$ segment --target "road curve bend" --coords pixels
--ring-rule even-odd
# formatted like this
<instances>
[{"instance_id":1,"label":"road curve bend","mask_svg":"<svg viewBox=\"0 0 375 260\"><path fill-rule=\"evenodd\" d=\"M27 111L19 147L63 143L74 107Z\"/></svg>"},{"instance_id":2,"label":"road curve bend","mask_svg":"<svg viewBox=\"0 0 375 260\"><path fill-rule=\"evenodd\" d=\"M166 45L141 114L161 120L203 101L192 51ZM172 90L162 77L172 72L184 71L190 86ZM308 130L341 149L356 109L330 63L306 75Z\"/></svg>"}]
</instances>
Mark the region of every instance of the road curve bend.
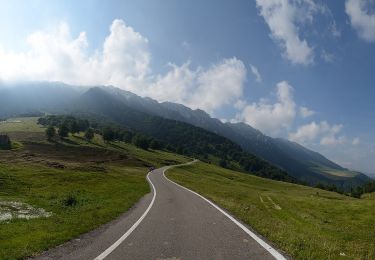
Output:
<instances>
[{"instance_id":1,"label":"road curve bend","mask_svg":"<svg viewBox=\"0 0 375 260\"><path fill-rule=\"evenodd\" d=\"M164 172L174 166L167 166L150 172L147 176L153 191L142 199L133 209L126 213L118 219L107 224L97 230L88 233L61 246L47 251L36 259L93 259L97 260L106 259L129 259L133 260L142 259L176 259L275 259L286 259L281 254L243 225L213 203L200 195L177 184L165 177Z\"/></svg>"}]
</instances>

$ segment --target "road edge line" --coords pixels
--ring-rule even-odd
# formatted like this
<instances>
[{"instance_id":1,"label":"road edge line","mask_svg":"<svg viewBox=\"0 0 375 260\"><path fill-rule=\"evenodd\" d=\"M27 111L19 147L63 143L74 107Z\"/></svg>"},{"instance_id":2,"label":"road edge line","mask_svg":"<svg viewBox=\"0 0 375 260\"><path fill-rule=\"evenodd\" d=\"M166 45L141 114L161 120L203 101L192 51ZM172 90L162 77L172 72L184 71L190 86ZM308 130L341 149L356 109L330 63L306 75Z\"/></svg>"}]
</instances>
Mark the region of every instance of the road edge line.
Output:
<instances>
[{"instance_id":1,"label":"road edge line","mask_svg":"<svg viewBox=\"0 0 375 260\"><path fill-rule=\"evenodd\" d=\"M164 178L170 182L194 194L198 196L207 202L223 214L239 227L252 238L265 249L273 256L278 260L286 260L286 258L280 253L266 242L263 240L258 236L237 220L232 216L222 209L217 205L208 199L198 193L187 188L169 179L165 176L165 171L174 167L171 167L164 170L163 173Z\"/></svg>"},{"instance_id":2,"label":"road edge line","mask_svg":"<svg viewBox=\"0 0 375 260\"><path fill-rule=\"evenodd\" d=\"M147 179L150 184L151 184L153 191L154 194L151 202L146 210L138 220L127 230L125 234L124 234L114 243L93 260L102 260L104 259L110 254L127 238L139 225L146 216L150 210L154 203L156 196L156 190L154 185L151 181L149 177L149 176L152 171L147 174Z\"/></svg>"}]
</instances>

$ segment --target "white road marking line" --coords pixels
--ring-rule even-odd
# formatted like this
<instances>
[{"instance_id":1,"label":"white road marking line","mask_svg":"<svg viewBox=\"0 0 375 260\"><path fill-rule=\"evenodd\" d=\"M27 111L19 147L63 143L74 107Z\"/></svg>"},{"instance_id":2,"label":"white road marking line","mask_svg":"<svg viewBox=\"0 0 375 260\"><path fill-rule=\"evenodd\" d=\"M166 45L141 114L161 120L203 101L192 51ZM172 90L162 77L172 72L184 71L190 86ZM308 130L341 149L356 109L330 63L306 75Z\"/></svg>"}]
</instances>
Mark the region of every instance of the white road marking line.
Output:
<instances>
[{"instance_id":1,"label":"white road marking line","mask_svg":"<svg viewBox=\"0 0 375 260\"><path fill-rule=\"evenodd\" d=\"M146 210L142 215L133 225L130 229L113 244L98 256L93 260L102 260L108 256L111 253L128 237L139 225L146 216L150 210L154 203L156 196L156 191L155 187L151 181L149 177L149 176L151 172L150 171L147 175L147 179L150 184L151 184L153 191L154 194L151 202Z\"/></svg>"},{"instance_id":2,"label":"white road marking line","mask_svg":"<svg viewBox=\"0 0 375 260\"><path fill-rule=\"evenodd\" d=\"M268 244L254 233L222 209L214 203L204 197L196 192L193 191L169 179L165 176L165 172L167 169L163 171L163 175L165 179L178 186L198 196L207 202L223 214L233 222L251 237L270 253L273 256L278 260L286 260L286 258L275 249Z\"/></svg>"}]
</instances>

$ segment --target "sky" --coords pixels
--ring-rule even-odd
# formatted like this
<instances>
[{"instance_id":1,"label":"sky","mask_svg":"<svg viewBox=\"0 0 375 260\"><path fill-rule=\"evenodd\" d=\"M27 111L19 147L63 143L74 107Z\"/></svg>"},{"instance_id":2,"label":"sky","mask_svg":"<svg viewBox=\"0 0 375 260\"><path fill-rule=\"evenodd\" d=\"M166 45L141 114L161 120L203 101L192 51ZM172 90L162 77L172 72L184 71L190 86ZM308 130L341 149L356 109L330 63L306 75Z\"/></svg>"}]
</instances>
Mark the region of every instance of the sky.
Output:
<instances>
[{"instance_id":1,"label":"sky","mask_svg":"<svg viewBox=\"0 0 375 260\"><path fill-rule=\"evenodd\" d=\"M282 137L302 144L319 152L345 167L375 174L375 85L375 0L334 0L330 1L308 0L188 0L86 1L0 0L0 82L32 80L59 81L76 85L111 85L162 101L170 101L180 103L195 109L200 108L223 121L245 122L273 137Z\"/></svg>"}]
</instances>

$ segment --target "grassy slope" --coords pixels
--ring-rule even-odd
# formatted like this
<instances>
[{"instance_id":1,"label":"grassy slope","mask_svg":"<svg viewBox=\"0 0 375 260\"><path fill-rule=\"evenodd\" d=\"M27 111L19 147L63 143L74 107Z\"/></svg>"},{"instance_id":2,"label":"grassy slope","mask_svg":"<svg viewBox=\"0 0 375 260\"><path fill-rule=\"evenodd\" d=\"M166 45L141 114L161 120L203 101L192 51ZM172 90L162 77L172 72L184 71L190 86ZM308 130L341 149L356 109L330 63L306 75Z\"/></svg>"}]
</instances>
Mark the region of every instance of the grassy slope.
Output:
<instances>
[{"instance_id":1,"label":"grassy slope","mask_svg":"<svg viewBox=\"0 0 375 260\"><path fill-rule=\"evenodd\" d=\"M30 256L56 245L60 244L113 219L127 210L144 195L150 191L145 176L150 165L159 166L169 164L185 162L190 159L184 157L160 151L145 151L121 142L105 144L98 135L92 143L88 143L80 137L71 137L62 143L52 144L43 140L43 129L35 124L35 119L21 119L23 123L11 123L7 126L0 125L0 132L6 129L9 134L23 145L21 149L10 151L0 151L0 201L18 201L27 203L35 207L40 207L54 214L49 218L25 220L14 219L9 222L0 222L0 259L16 259ZM67 198L73 198L78 202L71 206L66 205ZM56 165L65 166L60 170Z\"/></svg>"},{"instance_id":2,"label":"grassy slope","mask_svg":"<svg viewBox=\"0 0 375 260\"><path fill-rule=\"evenodd\" d=\"M43 132L44 130L41 126L36 124L36 119L37 121L38 117L30 117L26 118L15 118L9 119L6 121L1 121L0 124L0 132L6 133L15 132Z\"/></svg>"},{"instance_id":3,"label":"grassy slope","mask_svg":"<svg viewBox=\"0 0 375 260\"><path fill-rule=\"evenodd\" d=\"M228 210L238 218L252 227L258 232L272 241L280 248L296 259L336 259L341 257L351 259L375 259L375 241L374 237L375 231L374 219L375 215L375 194L370 194L361 199L356 199L325 191L308 187L269 180L220 168L215 166L202 163L172 169L168 173L168 177L179 183L200 193ZM345 257L339 255L344 253Z\"/></svg>"}]
</instances>

